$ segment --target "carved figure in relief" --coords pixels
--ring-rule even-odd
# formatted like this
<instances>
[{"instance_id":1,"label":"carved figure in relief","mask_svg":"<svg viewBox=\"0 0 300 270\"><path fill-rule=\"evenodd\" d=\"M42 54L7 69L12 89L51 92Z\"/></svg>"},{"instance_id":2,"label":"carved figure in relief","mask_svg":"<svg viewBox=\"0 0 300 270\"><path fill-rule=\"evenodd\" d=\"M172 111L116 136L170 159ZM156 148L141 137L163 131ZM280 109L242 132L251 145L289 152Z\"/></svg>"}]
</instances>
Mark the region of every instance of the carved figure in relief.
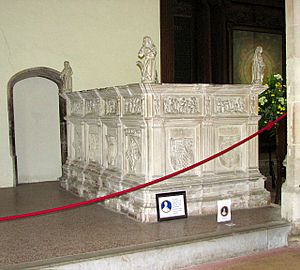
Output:
<instances>
[{"instance_id":1,"label":"carved figure in relief","mask_svg":"<svg viewBox=\"0 0 300 270\"><path fill-rule=\"evenodd\" d=\"M170 138L170 158L171 164L174 170L177 170L185 167L193 163L194 162L193 143L193 139L191 138Z\"/></svg>"},{"instance_id":2,"label":"carved figure in relief","mask_svg":"<svg viewBox=\"0 0 300 270\"><path fill-rule=\"evenodd\" d=\"M138 57L144 61L142 62L137 60L137 64L141 71L141 79L142 83L157 83L157 75L155 59L157 54L157 50L152 40L149 36L144 36L142 46L138 53Z\"/></svg>"},{"instance_id":3,"label":"carved figure in relief","mask_svg":"<svg viewBox=\"0 0 300 270\"><path fill-rule=\"evenodd\" d=\"M262 84L263 82L264 72L265 66L262 55L263 51L263 48L260 46L258 46L255 51L253 59L252 68L252 84Z\"/></svg>"},{"instance_id":4,"label":"carved figure in relief","mask_svg":"<svg viewBox=\"0 0 300 270\"><path fill-rule=\"evenodd\" d=\"M219 113L241 113L246 112L245 103L245 102L241 97L223 98L220 97L216 99L216 112Z\"/></svg>"},{"instance_id":5,"label":"carved figure in relief","mask_svg":"<svg viewBox=\"0 0 300 270\"><path fill-rule=\"evenodd\" d=\"M105 106L105 114L107 115L111 115L116 114L117 110L117 101L114 99L108 99L107 101L106 99Z\"/></svg>"},{"instance_id":6,"label":"carved figure in relief","mask_svg":"<svg viewBox=\"0 0 300 270\"><path fill-rule=\"evenodd\" d=\"M142 113L142 101L140 97L133 97L131 98L126 98L125 101L125 113L128 114L138 114Z\"/></svg>"},{"instance_id":7,"label":"carved figure in relief","mask_svg":"<svg viewBox=\"0 0 300 270\"><path fill-rule=\"evenodd\" d=\"M250 113L253 115L257 113L256 110L256 97L255 95L251 95L250 102Z\"/></svg>"},{"instance_id":8,"label":"carved figure in relief","mask_svg":"<svg viewBox=\"0 0 300 270\"><path fill-rule=\"evenodd\" d=\"M97 154L99 147L98 141L97 134L93 133L90 133L89 136L89 159L92 161L96 161L97 159Z\"/></svg>"},{"instance_id":9,"label":"carved figure in relief","mask_svg":"<svg viewBox=\"0 0 300 270\"><path fill-rule=\"evenodd\" d=\"M67 61L64 62L64 67L60 75L61 80L62 78L63 84L63 92L71 92L72 90L72 78L73 72L69 62Z\"/></svg>"},{"instance_id":10,"label":"carved figure in relief","mask_svg":"<svg viewBox=\"0 0 300 270\"><path fill-rule=\"evenodd\" d=\"M115 165L115 161L117 154L117 140L115 136L110 135L106 135L107 145L107 159L108 165Z\"/></svg>"},{"instance_id":11,"label":"carved figure in relief","mask_svg":"<svg viewBox=\"0 0 300 270\"><path fill-rule=\"evenodd\" d=\"M95 113L97 112L97 108L96 104L97 106L96 102L100 102L97 100L98 101L92 100L86 100L86 114Z\"/></svg>"},{"instance_id":12,"label":"carved figure in relief","mask_svg":"<svg viewBox=\"0 0 300 270\"><path fill-rule=\"evenodd\" d=\"M126 152L126 157L128 161L129 169L131 172L135 172L135 169L137 161L139 160L141 156L140 147L138 142L138 138L133 136L129 136L128 139L128 148Z\"/></svg>"},{"instance_id":13,"label":"carved figure in relief","mask_svg":"<svg viewBox=\"0 0 300 270\"><path fill-rule=\"evenodd\" d=\"M75 128L74 131L74 140L72 144L75 154L75 159L79 159L80 161L81 157L81 134L80 130L77 129L79 128Z\"/></svg>"},{"instance_id":14,"label":"carved figure in relief","mask_svg":"<svg viewBox=\"0 0 300 270\"><path fill-rule=\"evenodd\" d=\"M166 97L164 100L164 112L167 114L192 114L197 113L199 112L198 105L196 97Z\"/></svg>"},{"instance_id":15,"label":"carved figure in relief","mask_svg":"<svg viewBox=\"0 0 300 270\"><path fill-rule=\"evenodd\" d=\"M155 115L159 115L160 113L160 97L158 96L154 96L154 109Z\"/></svg>"}]
</instances>

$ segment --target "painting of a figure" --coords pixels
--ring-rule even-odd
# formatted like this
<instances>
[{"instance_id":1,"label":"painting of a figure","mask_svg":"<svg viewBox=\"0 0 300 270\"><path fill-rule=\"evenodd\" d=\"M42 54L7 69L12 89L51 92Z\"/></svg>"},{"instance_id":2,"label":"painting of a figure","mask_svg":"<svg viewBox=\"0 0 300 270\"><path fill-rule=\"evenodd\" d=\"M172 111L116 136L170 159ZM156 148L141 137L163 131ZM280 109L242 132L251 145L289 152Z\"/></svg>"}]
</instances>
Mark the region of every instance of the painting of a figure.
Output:
<instances>
[{"instance_id":1,"label":"painting of a figure","mask_svg":"<svg viewBox=\"0 0 300 270\"><path fill-rule=\"evenodd\" d=\"M267 78L272 74L282 74L282 36L279 34L263 33L259 32L247 31L233 30L233 69L232 74L233 78L233 83L244 83L248 84L251 83L252 77L252 72L253 56L257 47L263 47L263 54L262 54L264 65L264 74L265 74L263 83L265 83Z\"/></svg>"}]
</instances>

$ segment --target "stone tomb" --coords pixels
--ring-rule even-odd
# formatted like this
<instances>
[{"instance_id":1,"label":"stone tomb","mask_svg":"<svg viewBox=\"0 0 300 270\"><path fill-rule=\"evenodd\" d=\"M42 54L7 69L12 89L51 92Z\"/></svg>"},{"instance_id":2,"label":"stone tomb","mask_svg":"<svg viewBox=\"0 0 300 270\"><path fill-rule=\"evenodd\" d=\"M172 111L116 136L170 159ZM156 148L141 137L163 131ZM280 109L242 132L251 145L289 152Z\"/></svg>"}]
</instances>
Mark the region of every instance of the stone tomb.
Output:
<instances>
[{"instance_id":1,"label":"stone tomb","mask_svg":"<svg viewBox=\"0 0 300 270\"><path fill-rule=\"evenodd\" d=\"M122 86L88 90L62 94L67 101L68 159L64 165L61 180L62 187L86 199L94 198L132 187L152 180L185 167L212 155L226 148L257 131L259 117L257 113L258 95L267 88L259 85L162 84L133 84ZM269 201L269 193L264 190L264 178L258 170L258 137L216 159L183 174L160 183L104 202L107 207L126 214L142 222L153 222L157 220L155 195L159 193L179 191L186 191L188 215L203 215L217 212L217 200L231 198L233 209L265 206Z\"/></svg>"}]
</instances>

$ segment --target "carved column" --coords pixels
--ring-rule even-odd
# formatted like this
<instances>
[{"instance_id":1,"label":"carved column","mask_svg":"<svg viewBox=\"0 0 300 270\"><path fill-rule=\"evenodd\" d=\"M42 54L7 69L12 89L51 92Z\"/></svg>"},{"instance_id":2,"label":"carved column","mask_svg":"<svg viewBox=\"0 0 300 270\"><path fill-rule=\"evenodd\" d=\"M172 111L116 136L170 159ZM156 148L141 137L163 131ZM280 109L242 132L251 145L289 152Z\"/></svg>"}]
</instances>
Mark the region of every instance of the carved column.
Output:
<instances>
[{"instance_id":1,"label":"carved column","mask_svg":"<svg viewBox=\"0 0 300 270\"><path fill-rule=\"evenodd\" d=\"M207 146L203 148L203 158L205 158L209 157L214 154L215 145L214 140L214 127L212 121L204 121L203 124L203 135L202 137L203 141L202 145L203 145ZM211 161L204 164L203 165L203 173L206 174L212 174L214 171L214 161Z\"/></svg>"},{"instance_id":2,"label":"carved column","mask_svg":"<svg viewBox=\"0 0 300 270\"><path fill-rule=\"evenodd\" d=\"M258 170L259 165L258 162L258 137L255 137L247 143L247 145L250 156L248 159L248 165L247 163L248 168L247 168L250 173L256 173L260 172ZM254 117L248 122L247 127L247 132L246 136L249 136L258 131L257 123L259 118L255 117Z\"/></svg>"},{"instance_id":3,"label":"carved column","mask_svg":"<svg viewBox=\"0 0 300 270\"><path fill-rule=\"evenodd\" d=\"M153 179L157 177L163 176L166 172L166 161L165 157L166 155L165 144L166 146L165 137L166 137L165 133L164 120L162 119L155 119L153 122L153 126L152 130L153 136L153 148L152 150L153 154L151 162L152 164L152 170L153 172L152 177Z\"/></svg>"}]
</instances>

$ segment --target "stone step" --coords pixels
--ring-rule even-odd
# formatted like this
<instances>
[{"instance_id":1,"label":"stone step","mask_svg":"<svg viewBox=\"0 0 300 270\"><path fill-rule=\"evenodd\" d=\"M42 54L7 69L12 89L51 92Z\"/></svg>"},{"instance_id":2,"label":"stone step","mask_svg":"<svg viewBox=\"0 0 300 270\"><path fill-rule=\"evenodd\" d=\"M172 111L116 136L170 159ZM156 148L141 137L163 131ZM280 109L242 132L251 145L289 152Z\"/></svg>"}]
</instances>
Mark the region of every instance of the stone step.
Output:
<instances>
[{"instance_id":1,"label":"stone step","mask_svg":"<svg viewBox=\"0 0 300 270\"><path fill-rule=\"evenodd\" d=\"M155 270L168 269L177 269L208 262L250 254L254 252L262 251L287 246L288 244L288 236L290 229L290 224L283 220L275 220L269 222L258 224L252 224L240 227L235 226L234 223L227 223L219 224L216 231L186 236L181 236L175 239L161 240L132 246L128 246L103 250L102 251L52 259L40 263L19 265L8 269L34 269L79 270L100 269L111 270L120 269L124 270L147 269Z\"/></svg>"}]
</instances>

